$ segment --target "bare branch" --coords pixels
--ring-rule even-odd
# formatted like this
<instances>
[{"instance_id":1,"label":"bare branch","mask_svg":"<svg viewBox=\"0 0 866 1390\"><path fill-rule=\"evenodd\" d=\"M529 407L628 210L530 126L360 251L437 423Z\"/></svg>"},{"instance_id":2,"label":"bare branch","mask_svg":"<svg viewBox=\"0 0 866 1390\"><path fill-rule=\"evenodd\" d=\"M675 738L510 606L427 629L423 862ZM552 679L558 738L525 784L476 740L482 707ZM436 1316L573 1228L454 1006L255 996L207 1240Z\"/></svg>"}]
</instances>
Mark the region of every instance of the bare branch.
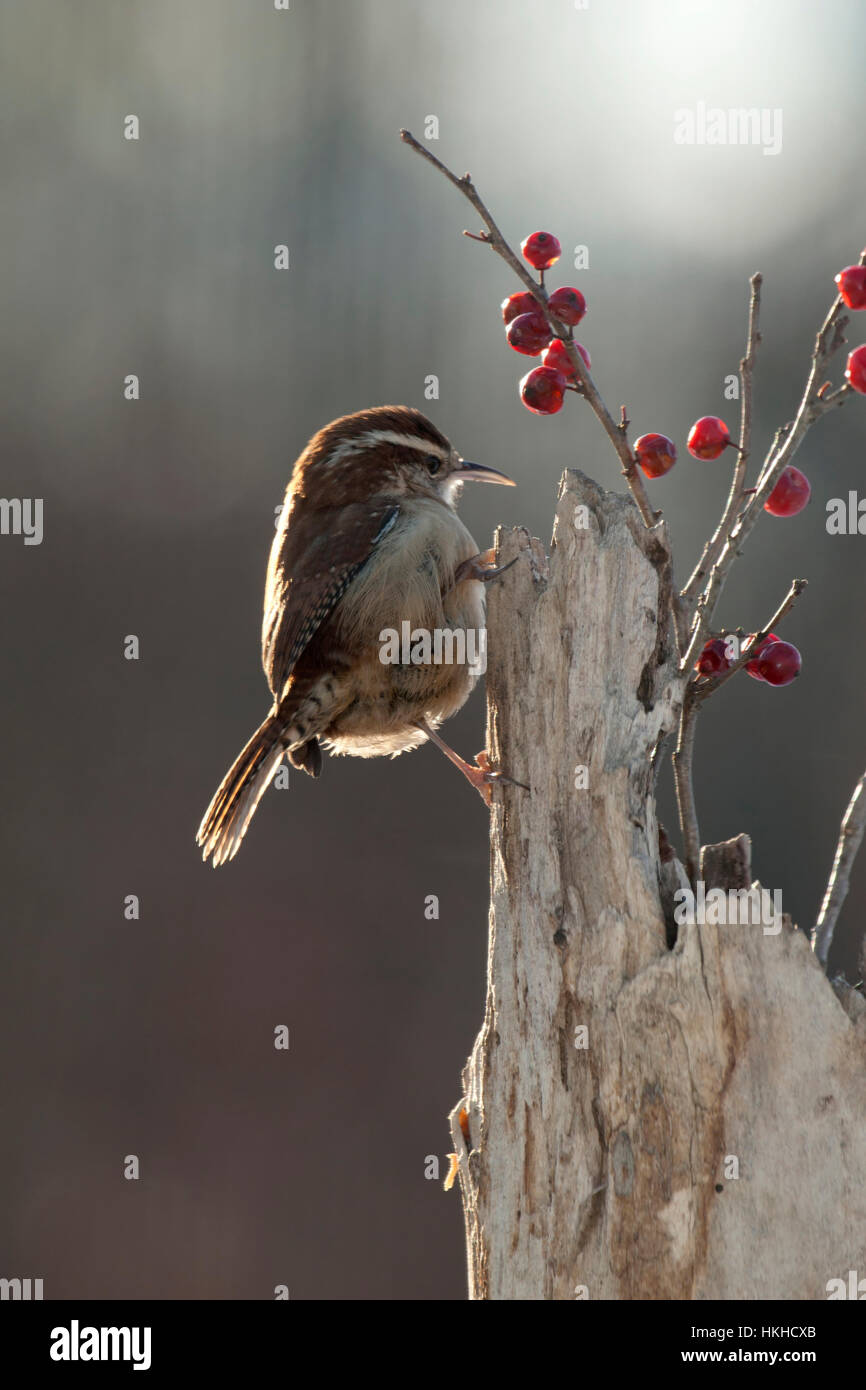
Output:
<instances>
[{"instance_id":1,"label":"bare branch","mask_svg":"<svg viewBox=\"0 0 866 1390\"><path fill-rule=\"evenodd\" d=\"M677 745L672 758L679 818L683 841L684 865L690 882L694 887L700 859L700 836L693 782L693 763L698 703L695 697L695 686L690 683L685 689L679 725Z\"/></svg>"},{"instance_id":2,"label":"bare branch","mask_svg":"<svg viewBox=\"0 0 866 1390\"><path fill-rule=\"evenodd\" d=\"M401 140L443 174L467 199L478 214L487 229L486 233L478 237L469 232L463 234L475 240L480 240L489 245L502 257L538 302L540 308L547 313L547 294L510 247L478 193L468 172L461 177L456 175L424 145L415 138L409 131L404 129L399 132ZM565 328L549 315L556 330L556 336L563 336Z\"/></svg>"},{"instance_id":3,"label":"bare branch","mask_svg":"<svg viewBox=\"0 0 866 1390\"><path fill-rule=\"evenodd\" d=\"M812 946L819 961L826 968L836 923L849 889L851 870L862 841L866 827L866 773L855 788L842 821L833 865L817 922L812 934Z\"/></svg>"},{"instance_id":4,"label":"bare branch","mask_svg":"<svg viewBox=\"0 0 866 1390\"><path fill-rule=\"evenodd\" d=\"M761 470L756 489L745 507L736 518L711 569L707 583L698 605L690 641L680 668L685 673L692 666L705 641L715 608L733 563L760 516L766 501L784 470L790 463L812 424L830 409L845 402L850 392L844 387L828 395L824 385L827 365L844 342L844 330L849 319L842 312L844 301L837 295L815 340L808 377L795 420L778 431ZM866 252L860 263L866 263Z\"/></svg>"},{"instance_id":5,"label":"bare branch","mask_svg":"<svg viewBox=\"0 0 866 1390\"><path fill-rule=\"evenodd\" d=\"M808 585L808 581L804 579L794 579L785 597L771 618L755 635L753 640L749 645L727 669L717 675L701 679L695 685L696 701L700 704L730 679L752 659L763 641L778 626Z\"/></svg>"},{"instance_id":6,"label":"bare branch","mask_svg":"<svg viewBox=\"0 0 866 1390\"><path fill-rule=\"evenodd\" d=\"M611 416L575 344L572 329L558 320L549 309L548 296L543 284L534 279L509 245L477 191L468 172L459 178L406 129L399 131L402 141L436 168L465 196L485 225L486 231L478 235L469 232L465 234L490 246L508 265L534 297L552 333L564 342L569 361L582 388L582 392L615 448L622 465L622 470L645 525L650 529L656 525L662 515L651 507L639 469L624 432Z\"/></svg>"},{"instance_id":7,"label":"bare branch","mask_svg":"<svg viewBox=\"0 0 866 1390\"><path fill-rule=\"evenodd\" d=\"M690 881L694 884L700 860L700 834L693 780L694 751L697 715L705 699L745 666L767 635L781 623L807 585L807 580L795 579L772 617L757 634L750 645L725 672L710 678L691 677L685 691L680 716L677 745L672 758L680 824L682 833L685 867Z\"/></svg>"},{"instance_id":8,"label":"bare branch","mask_svg":"<svg viewBox=\"0 0 866 1390\"><path fill-rule=\"evenodd\" d=\"M751 443L752 413L752 385L757 345L760 341L759 325L762 279L761 273L755 273L749 282L751 286L746 352L740 363L741 395L741 416L738 454L730 491L722 517L713 535L706 544L700 560L682 592L682 598L689 613L706 576L718 557L738 515Z\"/></svg>"}]
</instances>

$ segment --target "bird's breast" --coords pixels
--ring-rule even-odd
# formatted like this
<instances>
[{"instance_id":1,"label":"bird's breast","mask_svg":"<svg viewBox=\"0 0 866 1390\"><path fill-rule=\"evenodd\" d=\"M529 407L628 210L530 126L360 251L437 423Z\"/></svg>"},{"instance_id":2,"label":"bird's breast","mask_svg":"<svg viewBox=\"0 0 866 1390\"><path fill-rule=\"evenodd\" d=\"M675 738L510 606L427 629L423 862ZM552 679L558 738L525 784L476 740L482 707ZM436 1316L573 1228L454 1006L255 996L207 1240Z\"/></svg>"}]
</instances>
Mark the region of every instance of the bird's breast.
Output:
<instances>
[{"instance_id":1,"label":"bird's breast","mask_svg":"<svg viewBox=\"0 0 866 1390\"><path fill-rule=\"evenodd\" d=\"M380 632L408 622L412 628L481 627L484 619L484 585L470 580L453 587L453 577L460 563L477 553L478 548L467 528L451 509L431 499L403 499L396 524L379 544L369 562L348 588L340 606L339 629L350 648L378 641Z\"/></svg>"}]
</instances>

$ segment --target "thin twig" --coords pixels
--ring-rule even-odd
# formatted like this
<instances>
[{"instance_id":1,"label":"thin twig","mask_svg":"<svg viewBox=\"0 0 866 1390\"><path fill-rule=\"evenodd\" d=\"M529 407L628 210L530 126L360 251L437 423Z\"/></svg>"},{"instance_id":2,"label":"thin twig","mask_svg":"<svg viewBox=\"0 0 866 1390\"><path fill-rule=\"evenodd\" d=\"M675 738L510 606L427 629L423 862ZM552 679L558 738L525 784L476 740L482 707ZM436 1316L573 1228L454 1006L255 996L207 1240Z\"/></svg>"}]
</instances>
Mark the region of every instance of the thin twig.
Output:
<instances>
[{"instance_id":1,"label":"thin twig","mask_svg":"<svg viewBox=\"0 0 866 1390\"><path fill-rule=\"evenodd\" d=\"M751 443L752 417L752 385L757 345L760 341L759 325L762 279L760 272L750 278L750 297L746 351L740 363L741 395L741 410L739 448L730 491L723 514L715 531L706 544L700 560L683 590L681 595L689 613L706 576L718 557L736 519L742 498L746 469Z\"/></svg>"},{"instance_id":2,"label":"thin twig","mask_svg":"<svg viewBox=\"0 0 866 1390\"><path fill-rule=\"evenodd\" d=\"M636 460L620 427L613 419L603 401L581 356L577 351L571 329L561 323L549 309L548 296L544 286L534 279L518 258L504 237L477 191L469 174L457 176L436 156L406 129L399 131L403 142L439 170L467 199L485 225L487 231L479 235L467 232L463 234L490 246L508 265L534 297L552 333L563 341L569 361L586 399L613 444L622 465L622 470L645 525L650 529L657 524L662 516L651 507Z\"/></svg>"},{"instance_id":3,"label":"thin twig","mask_svg":"<svg viewBox=\"0 0 866 1390\"><path fill-rule=\"evenodd\" d=\"M700 855L700 836L693 782L693 765L697 707L694 684L689 683L685 690L679 724L677 745L672 758L679 818L683 840L684 864L689 881L695 887Z\"/></svg>"},{"instance_id":4,"label":"thin twig","mask_svg":"<svg viewBox=\"0 0 866 1390\"><path fill-rule=\"evenodd\" d=\"M697 715L705 699L729 679L751 659L765 637L779 625L807 585L807 580L796 579L792 583L785 597L771 618L755 636L754 640L739 656L725 672L710 678L691 677L685 691L680 716L677 744L672 759L679 816L683 842L685 868L690 881L694 887L700 859L700 834L693 780L694 751Z\"/></svg>"},{"instance_id":5,"label":"thin twig","mask_svg":"<svg viewBox=\"0 0 866 1390\"><path fill-rule=\"evenodd\" d=\"M751 643L739 655L726 670L714 676L700 679L695 687L696 702L700 704L729 680L753 658L767 636L778 626L808 585L807 579L794 579L785 597L769 621L756 633Z\"/></svg>"},{"instance_id":6,"label":"thin twig","mask_svg":"<svg viewBox=\"0 0 866 1390\"><path fill-rule=\"evenodd\" d=\"M851 870L866 829L866 773L855 788L842 821L833 865L817 922L812 934L812 946L819 961L826 968L836 923L849 889Z\"/></svg>"},{"instance_id":7,"label":"thin twig","mask_svg":"<svg viewBox=\"0 0 866 1390\"><path fill-rule=\"evenodd\" d=\"M683 673L692 667L708 633L715 608L733 563L760 516L766 501L784 470L790 463L812 424L829 410L844 403L850 393L844 386L828 396L823 390L826 369L831 359L845 341L844 332L848 319L842 312L843 300L837 295L816 338L808 376L796 417L793 422L778 432L762 467L755 492L735 520L711 569L705 589L698 603L690 640L680 668ZM866 251L859 262L866 265Z\"/></svg>"},{"instance_id":8,"label":"thin twig","mask_svg":"<svg viewBox=\"0 0 866 1390\"><path fill-rule=\"evenodd\" d=\"M401 140L441 172L468 200L486 226L488 232L478 237L467 231L463 234L491 246L506 262L535 298L542 309L547 309L547 294L512 250L480 197L468 173L461 177L456 175L428 148L416 139L409 131L404 129L399 132ZM562 336L557 328L557 336Z\"/></svg>"},{"instance_id":9,"label":"thin twig","mask_svg":"<svg viewBox=\"0 0 866 1390\"><path fill-rule=\"evenodd\" d=\"M706 586L697 605L691 636L680 664L680 673L689 676L681 713L677 747L672 757L687 869L693 881L699 859L700 839L693 785L693 764L696 714L703 699L745 664L744 654L722 675L700 688L690 674L708 634L714 611L731 568L784 468L788 466L811 424L835 405L842 404L849 394L843 387L828 396L824 384L826 368L833 355L842 346L847 319L841 312L844 302L837 295L817 335L811 359L809 373L795 420L779 429L761 469L757 486L742 511L737 510L747 494L743 489L739 458L724 516L704 556L709 557L718 536L722 546L711 565ZM744 385L741 421L741 445L749 445L751 425L751 374L757 341L761 280L753 276L747 349L741 368ZM785 613L805 585L797 580L781 606ZM781 611L771 621L770 627L778 621ZM866 250L859 263L866 264ZM703 576L696 571L698 585Z\"/></svg>"}]
</instances>

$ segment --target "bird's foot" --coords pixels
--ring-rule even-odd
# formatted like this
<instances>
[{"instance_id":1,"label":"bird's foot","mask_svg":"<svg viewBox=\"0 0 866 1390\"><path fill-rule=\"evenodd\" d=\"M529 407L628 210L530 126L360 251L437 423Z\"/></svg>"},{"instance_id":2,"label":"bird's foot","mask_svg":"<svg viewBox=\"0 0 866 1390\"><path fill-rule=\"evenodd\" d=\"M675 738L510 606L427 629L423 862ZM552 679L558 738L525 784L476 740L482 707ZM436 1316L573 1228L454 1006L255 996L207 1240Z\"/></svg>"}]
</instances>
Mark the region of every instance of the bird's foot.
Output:
<instances>
[{"instance_id":1,"label":"bird's foot","mask_svg":"<svg viewBox=\"0 0 866 1390\"><path fill-rule=\"evenodd\" d=\"M481 750L475 757L475 767L464 762L461 769L471 784L475 787L488 807L492 806L492 791L494 786L498 784L507 784L519 786L528 791L528 787L522 783L502 772L491 768L489 756L485 750Z\"/></svg>"},{"instance_id":2,"label":"bird's foot","mask_svg":"<svg viewBox=\"0 0 866 1390\"><path fill-rule=\"evenodd\" d=\"M528 791L529 787L506 774L491 768L488 754L484 749L476 755L474 766L465 760L445 743L438 733L425 721L419 721L418 726L426 733L428 737L462 773L470 783L479 793L488 807L492 806L492 789L497 784L509 784L519 786Z\"/></svg>"},{"instance_id":3,"label":"bird's foot","mask_svg":"<svg viewBox=\"0 0 866 1390\"><path fill-rule=\"evenodd\" d=\"M487 583L499 577L515 563L519 556L514 557L508 564L501 566L495 566L495 549L491 548L486 551L480 553L465 560L460 564L455 572L453 584L456 585L469 579Z\"/></svg>"},{"instance_id":4,"label":"bird's foot","mask_svg":"<svg viewBox=\"0 0 866 1390\"><path fill-rule=\"evenodd\" d=\"M480 753L475 753L475 767L466 766L472 775L470 781L484 799L485 805L491 805L493 787L497 784L507 783L511 787L523 787L524 792L530 790L525 783L518 783L517 777L511 777L506 773L502 773L491 766L491 761L488 757L487 749L482 748ZM482 786L475 781L475 777L480 778Z\"/></svg>"}]
</instances>

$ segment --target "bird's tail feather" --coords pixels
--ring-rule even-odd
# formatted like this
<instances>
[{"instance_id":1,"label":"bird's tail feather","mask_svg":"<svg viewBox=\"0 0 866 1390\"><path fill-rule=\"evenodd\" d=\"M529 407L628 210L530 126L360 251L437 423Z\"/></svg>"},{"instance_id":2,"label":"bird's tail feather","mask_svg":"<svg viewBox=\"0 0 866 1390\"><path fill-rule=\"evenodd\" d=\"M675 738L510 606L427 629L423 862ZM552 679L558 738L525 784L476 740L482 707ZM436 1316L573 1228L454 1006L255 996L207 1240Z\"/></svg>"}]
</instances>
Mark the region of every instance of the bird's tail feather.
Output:
<instances>
[{"instance_id":1,"label":"bird's tail feather","mask_svg":"<svg viewBox=\"0 0 866 1390\"><path fill-rule=\"evenodd\" d=\"M214 868L234 858L259 802L276 774L286 748L287 732L285 720L271 713L255 732L223 779L204 815L196 837L197 842L202 848L204 860L211 856Z\"/></svg>"}]
</instances>

